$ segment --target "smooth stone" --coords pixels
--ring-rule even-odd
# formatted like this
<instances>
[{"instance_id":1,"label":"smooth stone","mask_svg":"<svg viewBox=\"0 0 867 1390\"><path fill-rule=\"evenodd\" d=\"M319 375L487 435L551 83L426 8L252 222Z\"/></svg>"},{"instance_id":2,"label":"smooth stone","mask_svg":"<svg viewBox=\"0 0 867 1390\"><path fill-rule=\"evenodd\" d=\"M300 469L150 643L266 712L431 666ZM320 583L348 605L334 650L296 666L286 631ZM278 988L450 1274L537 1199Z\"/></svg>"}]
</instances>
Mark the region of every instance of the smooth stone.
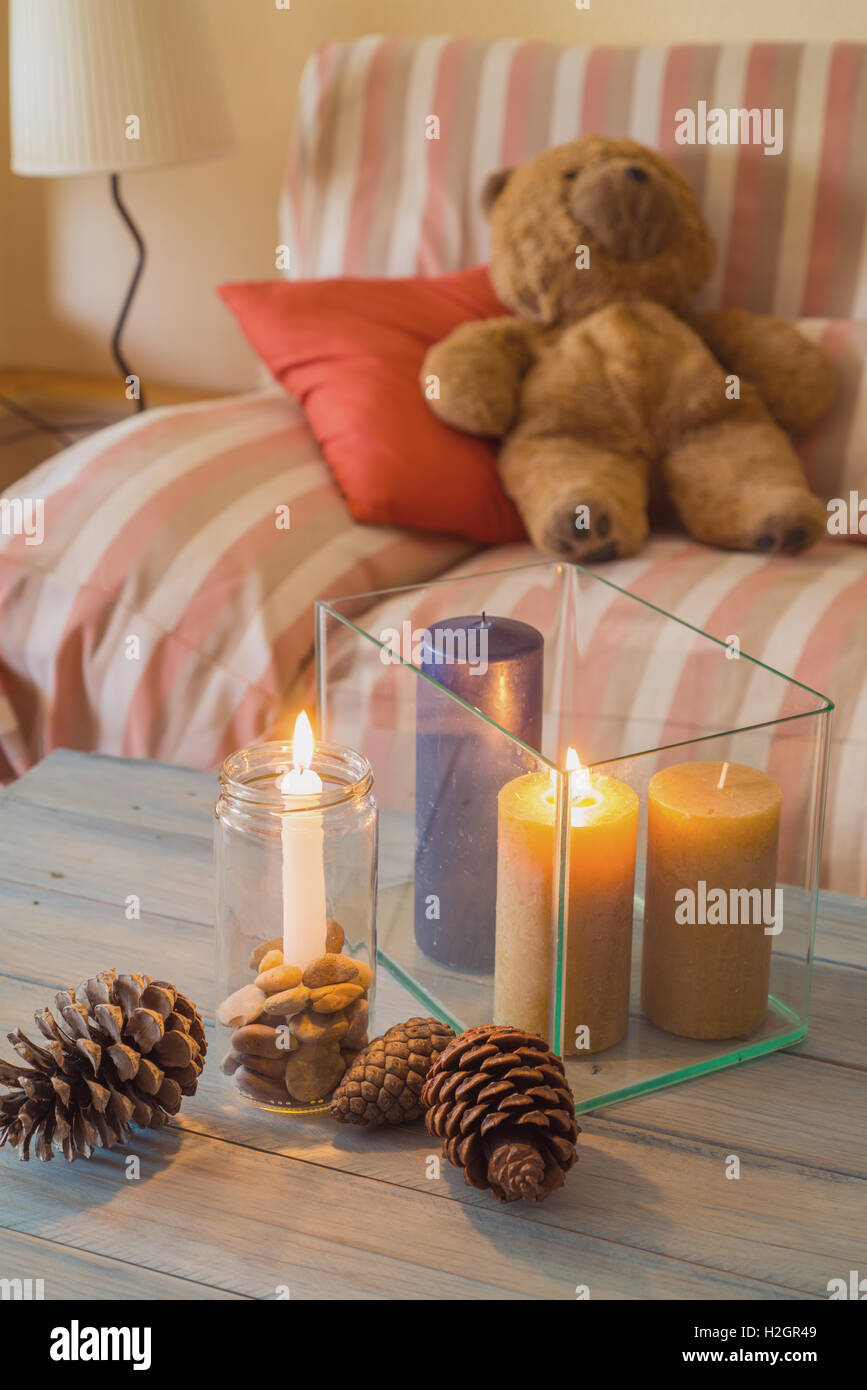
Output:
<instances>
[{"instance_id":1,"label":"smooth stone","mask_svg":"<svg viewBox=\"0 0 867 1390\"><path fill-rule=\"evenodd\" d=\"M260 968L261 961L269 951L278 950L282 953L283 943L283 939L281 936L262 943L253 948L249 960L249 968L258 972Z\"/></svg>"},{"instance_id":2,"label":"smooth stone","mask_svg":"<svg viewBox=\"0 0 867 1390\"><path fill-rule=\"evenodd\" d=\"M278 1045L281 1054L284 1058L291 1052L295 1051L300 1045L298 1039L290 1031L288 1024L283 1024L278 1030Z\"/></svg>"},{"instance_id":3,"label":"smooth stone","mask_svg":"<svg viewBox=\"0 0 867 1390\"><path fill-rule=\"evenodd\" d=\"M287 1104L288 1100L285 1083L282 1077L278 1080L259 1075L246 1067L242 1067L235 1073L234 1080L240 1091L253 1099L270 1103L280 1103Z\"/></svg>"},{"instance_id":4,"label":"smooth stone","mask_svg":"<svg viewBox=\"0 0 867 1390\"><path fill-rule=\"evenodd\" d=\"M305 969L301 981L311 989L355 980L358 974L358 965L346 956L335 953L326 953L312 961Z\"/></svg>"},{"instance_id":5,"label":"smooth stone","mask_svg":"<svg viewBox=\"0 0 867 1390\"><path fill-rule=\"evenodd\" d=\"M256 986L269 995L293 989L301 983L302 973L298 967L290 965L279 965L263 972L258 975L255 981Z\"/></svg>"},{"instance_id":6,"label":"smooth stone","mask_svg":"<svg viewBox=\"0 0 867 1390\"><path fill-rule=\"evenodd\" d=\"M374 976L373 971L367 962L359 960L355 963L357 967L357 977L355 982L361 985L365 993L369 990L373 982Z\"/></svg>"},{"instance_id":7,"label":"smooth stone","mask_svg":"<svg viewBox=\"0 0 867 1390\"><path fill-rule=\"evenodd\" d=\"M299 1048L287 1061L285 1069L285 1087L292 1097L301 1102L308 1103L325 1098L336 1086L345 1070L345 1063L337 1046L324 1046L312 1045Z\"/></svg>"},{"instance_id":8,"label":"smooth stone","mask_svg":"<svg viewBox=\"0 0 867 1390\"><path fill-rule=\"evenodd\" d=\"M220 1065L220 1069L223 1074L229 1076L233 1075L244 1062L243 1056L238 1052L233 1049L227 1053Z\"/></svg>"},{"instance_id":9,"label":"smooth stone","mask_svg":"<svg viewBox=\"0 0 867 1390\"><path fill-rule=\"evenodd\" d=\"M259 963L259 972L262 973L268 970L284 964L283 955L282 950L276 949L269 950Z\"/></svg>"},{"instance_id":10,"label":"smooth stone","mask_svg":"<svg viewBox=\"0 0 867 1390\"><path fill-rule=\"evenodd\" d=\"M265 1005L265 1010L268 1015L277 1014L290 1018L305 1008L310 998L310 991L305 986L297 985L295 987L269 996Z\"/></svg>"},{"instance_id":11,"label":"smooth stone","mask_svg":"<svg viewBox=\"0 0 867 1390\"><path fill-rule=\"evenodd\" d=\"M327 921L326 942L326 953L341 953L345 940L345 936L342 926L334 919L330 917Z\"/></svg>"},{"instance_id":12,"label":"smooth stone","mask_svg":"<svg viewBox=\"0 0 867 1390\"><path fill-rule=\"evenodd\" d=\"M314 1012L327 1014L337 1012L361 997L363 993L362 987L352 982L348 982L338 985L325 987L319 990L314 990L311 996L311 1007Z\"/></svg>"},{"instance_id":13,"label":"smooth stone","mask_svg":"<svg viewBox=\"0 0 867 1390\"><path fill-rule=\"evenodd\" d=\"M237 1028L256 1021L262 1014L266 998L265 992L252 983L242 987L222 1002L217 1009L217 1018L220 1023L228 1027Z\"/></svg>"},{"instance_id":14,"label":"smooth stone","mask_svg":"<svg viewBox=\"0 0 867 1390\"><path fill-rule=\"evenodd\" d=\"M360 1046L362 1038L366 1035L369 1019L369 1005L366 998L361 998L354 1001L345 1012L348 1023L348 1030L342 1041L344 1046L352 1048Z\"/></svg>"},{"instance_id":15,"label":"smooth stone","mask_svg":"<svg viewBox=\"0 0 867 1390\"><path fill-rule=\"evenodd\" d=\"M301 1044L335 1042L344 1036L349 1028L344 1014L318 1015L305 1012L292 1019L288 1027Z\"/></svg>"},{"instance_id":16,"label":"smooth stone","mask_svg":"<svg viewBox=\"0 0 867 1390\"><path fill-rule=\"evenodd\" d=\"M244 1058L244 1065L247 1070L255 1073L260 1076L272 1078L282 1078L285 1072L286 1054L284 1053L276 1058L249 1056Z\"/></svg>"},{"instance_id":17,"label":"smooth stone","mask_svg":"<svg viewBox=\"0 0 867 1390\"><path fill-rule=\"evenodd\" d=\"M276 1058L283 1055L278 1044L278 1027L261 1024L250 1024L236 1030L232 1037L232 1047L234 1051L248 1055L267 1058Z\"/></svg>"}]
</instances>

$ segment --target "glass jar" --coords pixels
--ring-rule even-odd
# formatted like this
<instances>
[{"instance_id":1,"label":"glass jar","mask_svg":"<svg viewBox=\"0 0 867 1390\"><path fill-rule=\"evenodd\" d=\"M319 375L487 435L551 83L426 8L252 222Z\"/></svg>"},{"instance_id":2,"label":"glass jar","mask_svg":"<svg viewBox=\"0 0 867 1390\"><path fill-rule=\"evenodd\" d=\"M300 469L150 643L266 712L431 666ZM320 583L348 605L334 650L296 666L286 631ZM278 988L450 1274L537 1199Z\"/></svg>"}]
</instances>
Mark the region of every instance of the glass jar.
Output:
<instances>
[{"instance_id":1,"label":"glass jar","mask_svg":"<svg viewBox=\"0 0 867 1390\"><path fill-rule=\"evenodd\" d=\"M362 755L342 745L317 743L299 778L294 741L263 742L233 753L223 762L215 811L217 979L217 1033L224 1055L222 1069L243 1097L262 1108L296 1114L322 1110L355 1054L368 1043L374 1000L377 814L371 767Z\"/></svg>"}]
</instances>

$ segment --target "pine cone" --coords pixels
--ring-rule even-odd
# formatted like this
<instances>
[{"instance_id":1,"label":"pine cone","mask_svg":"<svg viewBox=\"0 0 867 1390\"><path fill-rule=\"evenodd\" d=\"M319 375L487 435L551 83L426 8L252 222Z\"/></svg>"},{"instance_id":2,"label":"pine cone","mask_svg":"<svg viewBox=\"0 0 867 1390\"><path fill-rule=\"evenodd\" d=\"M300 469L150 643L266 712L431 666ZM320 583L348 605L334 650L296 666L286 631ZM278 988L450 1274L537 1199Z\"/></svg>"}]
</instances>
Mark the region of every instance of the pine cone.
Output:
<instances>
[{"instance_id":1,"label":"pine cone","mask_svg":"<svg viewBox=\"0 0 867 1390\"><path fill-rule=\"evenodd\" d=\"M420 1094L426 1076L445 1046L455 1035L451 1028L436 1018L413 1018L392 1027L382 1036L375 1039L358 1056L344 1076L332 1097L330 1110L333 1117L343 1122L362 1125L401 1124L417 1119L422 1113Z\"/></svg>"},{"instance_id":2,"label":"pine cone","mask_svg":"<svg viewBox=\"0 0 867 1390\"><path fill-rule=\"evenodd\" d=\"M443 1138L443 1156L464 1171L467 1184L483 1189L490 1188L500 1201L540 1201L565 1182L565 1174L576 1160L575 1146L579 1129L575 1119L574 1098L565 1078L563 1064L540 1036L512 1027L482 1024L464 1032L448 1045L431 1069L421 1095L429 1133Z\"/></svg>"},{"instance_id":3,"label":"pine cone","mask_svg":"<svg viewBox=\"0 0 867 1390\"><path fill-rule=\"evenodd\" d=\"M31 1143L39 1160L50 1161L53 1149L72 1162L79 1155L90 1158L95 1148L129 1142L132 1123L141 1128L159 1128L180 1109L181 1097L195 1094L207 1047L202 1021L194 1004L173 985L141 975L118 974L112 969L55 996L59 1022L47 1007L33 1013L36 1024L47 1043L37 1045L20 1030L6 1036L26 1065L0 1060L0 1082L9 1092L0 1097L0 1145L14 1145L21 1160L29 1160Z\"/></svg>"}]
</instances>

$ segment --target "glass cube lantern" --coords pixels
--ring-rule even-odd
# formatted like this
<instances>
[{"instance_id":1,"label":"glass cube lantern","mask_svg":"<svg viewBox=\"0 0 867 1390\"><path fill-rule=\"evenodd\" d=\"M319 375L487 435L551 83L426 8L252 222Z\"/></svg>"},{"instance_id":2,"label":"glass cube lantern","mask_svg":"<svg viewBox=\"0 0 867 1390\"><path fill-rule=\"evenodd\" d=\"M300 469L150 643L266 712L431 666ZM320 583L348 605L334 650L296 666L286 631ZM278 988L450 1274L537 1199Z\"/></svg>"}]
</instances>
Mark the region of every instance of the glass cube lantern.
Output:
<instances>
[{"instance_id":1,"label":"glass cube lantern","mask_svg":"<svg viewBox=\"0 0 867 1390\"><path fill-rule=\"evenodd\" d=\"M359 748L374 769L380 809L378 958L427 1010L459 1029L491 1021L539 1031L563 1057L579 1113L789 1045L806 1035L832 705L826 698L740 652L734 638L723 644L576 565L543 563L321 602L317 618L317 690L322 737Z\"/></svg>"}]
</instances>

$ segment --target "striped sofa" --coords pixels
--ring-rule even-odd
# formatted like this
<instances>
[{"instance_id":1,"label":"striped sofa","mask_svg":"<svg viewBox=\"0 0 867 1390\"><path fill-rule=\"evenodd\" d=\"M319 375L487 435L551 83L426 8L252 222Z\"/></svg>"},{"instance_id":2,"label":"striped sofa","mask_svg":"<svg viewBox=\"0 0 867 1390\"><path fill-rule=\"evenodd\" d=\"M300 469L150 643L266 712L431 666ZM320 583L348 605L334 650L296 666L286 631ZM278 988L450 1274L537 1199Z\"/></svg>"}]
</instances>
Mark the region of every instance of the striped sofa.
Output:
<instances>
[{"instance_id":1,"label":"striped sofa","mask_svg":"<svg viewBox=\"0 0 867 1390\"><path fill-rule=\"evenodd\" d=\"M556 47L510 41L404 40L373 37L328 45L309 59L301 85L294 154L281 200L281 240L290 245L292 276L435 273L484 261L488 247L477 195L485 173L585 131L627 134L661 148L692 180L719 241L718 266L703 299L796 317L839 361L842 387L833 414L801 445L813 486L828 498L867 490L867 145L867 47L776 44L631 48ZM0 537L0 743L6 776L15 776L58 745L207 766L243 742L283 729L310 687L314 599L422 581L454 570L498 569L529 558L529 546L477 553L452 538L353 524L295 402L273 388L213 403L150 411L58 454L17 484L10 494L45 499L45 539L38 547L15 535ZM738 635L742 649L832 696L837 704L824 880L834 890L867 894L863 793L867 780L867 547L832 538L798 559L726 554L668 534L654 536L641 556L606 566L606 577L717 636ZM675 112L704 102L710 107L783 110L782 153L768 156L757 145L680 145ZM274 527L275 507L291 506L291 530ZM438 139L426 139L431 114L439 119Z\"/></svg>"}]
</instances>

